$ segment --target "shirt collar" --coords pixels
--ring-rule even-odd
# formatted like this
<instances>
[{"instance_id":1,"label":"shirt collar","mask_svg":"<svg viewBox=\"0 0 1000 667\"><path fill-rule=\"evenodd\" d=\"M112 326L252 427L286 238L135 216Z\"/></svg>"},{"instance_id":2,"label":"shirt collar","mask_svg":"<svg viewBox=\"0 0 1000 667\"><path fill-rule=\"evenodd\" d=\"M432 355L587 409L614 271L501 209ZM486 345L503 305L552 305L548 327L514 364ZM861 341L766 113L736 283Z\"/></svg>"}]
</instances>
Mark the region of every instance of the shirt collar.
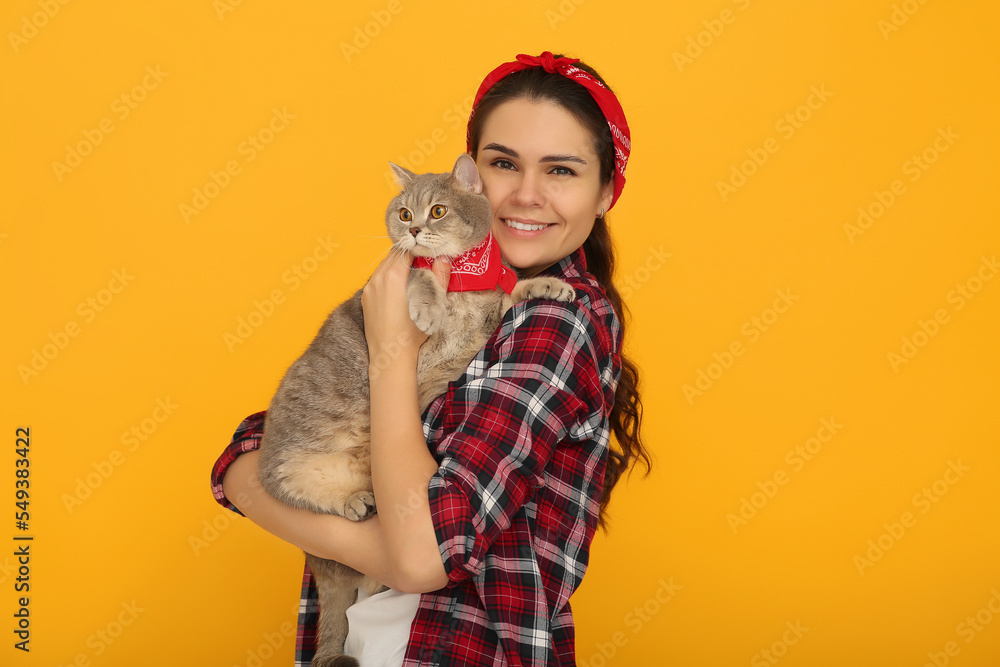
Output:
<instances>
[{"instance_id":1,"label":"shirt collar","mask_svg":"<svg viewBox=\"0 0 1000 667\"><path fill-rule=\"evenodd\" d=\"M561 278L580 278L587 270L587 264L584 250L582 245L559 261L538 272L535 276L555 276Z\"/></svg>"}]
</instances>

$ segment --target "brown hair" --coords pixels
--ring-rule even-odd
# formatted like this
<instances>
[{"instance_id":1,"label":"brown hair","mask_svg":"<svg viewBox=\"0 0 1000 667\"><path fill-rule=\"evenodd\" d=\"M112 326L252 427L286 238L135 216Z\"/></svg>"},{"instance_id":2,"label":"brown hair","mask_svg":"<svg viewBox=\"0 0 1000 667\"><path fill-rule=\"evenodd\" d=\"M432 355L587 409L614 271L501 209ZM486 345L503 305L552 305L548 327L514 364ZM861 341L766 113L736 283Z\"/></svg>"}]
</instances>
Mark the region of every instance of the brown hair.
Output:
<instances>
[{"instance_id":1,"label":"brown hair","mask_svg":"<svg viewBox=\"0 0 1000 667\"><path fill-rule=\"evenodd\" d=\"M594 148L600 160L600 181L603 187L612 182L614 174L614 144L607 120L586 88L560 74L546 72L541 66L515 72L498 81L481 99L469 124L471 155L476 159L483 122L497 106L512 100L551 101L566 109L589 131L594 139ZM600 525L606 529L608 524L607 508L612 490L622 476L641 461L648 474L652 466L651 456L643 444L640 434L643 408L639 390L639 374L637 366L621 350L622 369L610 418L611 429L618 446L610 448L600 509ZM583 244L588 270L605 287L606 293L618 316L624 337L628 309L613 281L615 266L614 247L605 215L596 219L592 231ZM591 74L611 90L597 72L581 61L574 65Z\"/></svg>"}]
</instances>

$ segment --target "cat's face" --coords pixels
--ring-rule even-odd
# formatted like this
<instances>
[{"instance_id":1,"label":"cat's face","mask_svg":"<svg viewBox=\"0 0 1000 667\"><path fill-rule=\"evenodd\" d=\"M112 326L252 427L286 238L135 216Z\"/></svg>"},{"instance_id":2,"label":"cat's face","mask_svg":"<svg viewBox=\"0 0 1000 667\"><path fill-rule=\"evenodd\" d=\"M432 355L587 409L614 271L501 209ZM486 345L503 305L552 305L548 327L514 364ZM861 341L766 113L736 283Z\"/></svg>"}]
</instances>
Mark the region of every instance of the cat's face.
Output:
<instances>
[{"instance_id":1,"label":"cat's face","mask_svg":"<svg viewBox=\"0 0 1000 667\"><path fill-rule=\"evenodd\" d=\"M452 172L443 174L416 174L393 164L393 168L404 189L390 202L386 212L387 231L395 244L415 256L434 257L446 256L455 257L475 246L488 235L492 221L492 213L488 199L482 192L482 185L473 160L467 154L459 157Z\"/></svg>"}]
</instances>

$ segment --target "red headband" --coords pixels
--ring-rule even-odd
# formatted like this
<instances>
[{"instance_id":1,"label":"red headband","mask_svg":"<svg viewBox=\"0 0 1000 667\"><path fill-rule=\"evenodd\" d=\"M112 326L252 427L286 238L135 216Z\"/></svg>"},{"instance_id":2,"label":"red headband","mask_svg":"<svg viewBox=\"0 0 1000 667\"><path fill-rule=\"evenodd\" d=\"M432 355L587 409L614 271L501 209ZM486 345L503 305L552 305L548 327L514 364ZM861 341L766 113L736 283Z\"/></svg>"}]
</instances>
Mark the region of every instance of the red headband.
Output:
<instances>
[{"instance_id":1,"label":"red headband","mask_svg":"<svg viewBox=\"0 0 1000 667\"><path fill-rule=\"evenodd\" d=\"M616 96L595 77L574 65L579 59L565 57L555 58L551 52L547 51L536 57L523 54L516 55L516 61L503 64L494 69L481 84L475 97L467 131L467 151L471 152L471 120L481 99L494 84L511 73L535 67L543 67L547 72L560 74L575 81L586 88L601 110L610 128L615 150L615 166L613 198L609 209L614 206L625 184L625 170L630 152L630 134L624 112Z\"/></svg>"}]
</instances>

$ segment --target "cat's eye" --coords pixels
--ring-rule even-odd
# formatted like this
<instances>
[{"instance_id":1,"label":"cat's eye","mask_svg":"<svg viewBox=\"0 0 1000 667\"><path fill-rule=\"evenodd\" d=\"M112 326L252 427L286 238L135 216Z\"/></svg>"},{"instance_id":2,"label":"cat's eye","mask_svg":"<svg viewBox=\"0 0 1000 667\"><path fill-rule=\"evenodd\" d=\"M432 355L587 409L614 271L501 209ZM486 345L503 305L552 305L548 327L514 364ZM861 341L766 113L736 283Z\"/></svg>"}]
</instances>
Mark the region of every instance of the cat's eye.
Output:
<instances>
[{"instance_id":1,"label":"cat's eye","mask_svg":"<svg viewBox=\"0 0 1000 667\"><path fill-rule=\"evenodd\" d=\"M401 221L408 222L412 220L413 218L412 212L408 209L402 208L399 213L399 217Z\"/></svg>"},{"instance_id":2,"label":"cat's eye","mask_svg":"<svg viewBox=\"0 0 1000 667\"><path fill-rule=\"evenodd\" d=\"M447 212L447 207L443 205L434 205L431 210L431 217L435 219L439 219L443 217Z\"/></svg>"}]
</instances>

